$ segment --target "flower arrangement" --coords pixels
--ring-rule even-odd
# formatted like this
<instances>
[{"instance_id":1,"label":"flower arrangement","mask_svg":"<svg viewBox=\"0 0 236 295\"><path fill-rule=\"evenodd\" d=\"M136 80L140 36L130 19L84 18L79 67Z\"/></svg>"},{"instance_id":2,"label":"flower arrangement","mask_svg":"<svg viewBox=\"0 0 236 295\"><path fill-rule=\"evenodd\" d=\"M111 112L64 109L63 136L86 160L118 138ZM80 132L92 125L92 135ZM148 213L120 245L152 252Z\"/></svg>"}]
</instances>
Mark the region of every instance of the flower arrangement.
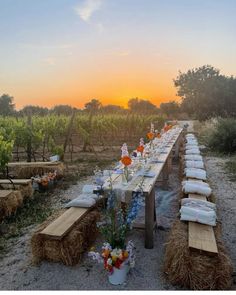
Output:
<instances>
[{"instance_id":1,"label":"flower arrangement","mask_svg":"<svg viewBox=\"0 0 236 295\"><path fill-rule=\"evenodd\" d=\"M161 138L161 133L157 130L155 130L155 137L157 138Z\"/></svg>"},{"instance_id":2,"label":"flower arrangement","mask_svg":"<svg viewBox=\"0 0 236 295\"><path fill-rule=\"evenodd\" d=\"M172 125L169 123L165 123L163 130L164 128L164 132L166 132L172 128Z\"/></svg>"},{"instance_id":3,"label":"flower arrangement","mask_svg":"<svg viewBox=\"0 0 236 295\"><path fill-rule=\"evenodd\" d=\"M121 158L121 162L124 166L124 176L127 183L129 179L129 173L128 166L131 165L132 161L129 155L128 148L126 143L124 143L121 148L121 153L122 151Z\"/></svg>"},{"instance_id":4,"label":"flower arrangement","mask_svg":"<svg viewBox=\"0 0 236 295\"><path fill-rule=\"evenodd\" d=\"M140 184L140 189L132 194L132 199L128 207L124 209L121 205L121 202L117 198L115 192L112 187L112 182L110 178L110 190L108 194L106 210L105 210L103 215L101 221L97 223L98 228L100 232L104 238L106 242L103 244L101 252L90 251L89 255L92 259L104 264L105 271L106 269L111 276L115 268L120 269L124 267L124 265L129 265L130 267L134 267L135 263L134 246L133 242L129 241L126 246L126 237L128 230L130 230L135 219L142 204L143 200L142 184Z\"/></svg>"},{"instance_id":5,"label":"flower arrangement","mask_svg":"<svg viewBox=\"0 0 236 295\"><path fill-rule=\"evenodd\" d=\"M94 260L95 260L100 263L104 264L105 271L106 269L110 275L114 272L114 268L121 269L124 265L125 264L129 264L130 267L134 267L135 265L134 245L132 241L129 241L125 249L115 248L113 249L109 243L103 243L102 249L102 253L94 252L93 251L89 252L89 256Z\"/></svg>"},{"instance_id":6,"label":"flower arrangement","mask_svg":"<svg viewBox=\"0 0 236 295\"><path fill-rule=\"evenodd\" d=\"M32 177L30 178L32 179L35 189L38 189L43 191L53 186L55 183L60 177L57 172L56 169L54 172L50 172L43 174L45 175Z\"/></svg>"},{"instance_id":7,"label":"flower arrangement","mask_svg":"<svg viewBox=\"0 0 236 295\"><path fill-rule=\"evenodd\" d=\"M154 125L155 124L151 123L150 132L147 133L147 138L149 139L150 143L150 147L154 146L152 145L154 137L155 137L155 132Z\"/></svg>"},{"instance_id":8,"label":"flower arrangement","mask_svg":"<svg viewBox=\"0 0 236 295\"><path fill-rule=\"evenodd\" d=\"M141 153L141 156L144 150L144 139L142 138L140 138L140 142L139 145L136 150L137 150L137 152Z\"/></svg>"},{"instance_id":9,"label":"flower arrangement","mask_svg":"<svg viewBox=\"0 0 236 295\"><path fill-rule=\"evenodd\" d=\"M151 123L150 132L147 133L147 137L150 141L154 139L155 134L154 125L155 124Z\"/></svg>"}]
</instances>

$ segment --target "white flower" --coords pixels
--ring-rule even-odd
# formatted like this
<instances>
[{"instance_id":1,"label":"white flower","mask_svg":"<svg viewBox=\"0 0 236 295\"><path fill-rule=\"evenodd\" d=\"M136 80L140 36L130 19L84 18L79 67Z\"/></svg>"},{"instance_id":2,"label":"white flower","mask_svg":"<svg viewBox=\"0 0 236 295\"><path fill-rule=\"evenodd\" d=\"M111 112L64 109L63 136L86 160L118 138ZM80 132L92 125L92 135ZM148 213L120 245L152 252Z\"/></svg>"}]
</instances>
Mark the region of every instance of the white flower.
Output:
<instances>
[{"instance_id":1,"label":"white flower","mask_svg":"<svg viewBox=\"0 0 236 295\"><path fill-rule=\"evenodd\" d=\"M110 257L107 261L108 266L109 265L112 265L112 259Z\"/></svg>"},{"instance_id":2,"label":"white flower","mask_svg":"<svg viewBox=\"0 0 236 295\"><path fill-rule=\"evenodd\" d=\"M107 250L111 251L112 249L111 245L110 244L106 242L106 243L103 244L102 248L103 250Z\"/></svg>"},{"instance_id":3,"label":"white flower","mask_svg":"<svg viewBox=\"0 0 236 295\"><path fill-rule=\"evenodd\" d=\"M103 259L100 254L100 253L92 251L91 250L88 254L89 257L92 257L93 260L95 260L99 263L103 263Z\"/></svg>"}]
</instances>

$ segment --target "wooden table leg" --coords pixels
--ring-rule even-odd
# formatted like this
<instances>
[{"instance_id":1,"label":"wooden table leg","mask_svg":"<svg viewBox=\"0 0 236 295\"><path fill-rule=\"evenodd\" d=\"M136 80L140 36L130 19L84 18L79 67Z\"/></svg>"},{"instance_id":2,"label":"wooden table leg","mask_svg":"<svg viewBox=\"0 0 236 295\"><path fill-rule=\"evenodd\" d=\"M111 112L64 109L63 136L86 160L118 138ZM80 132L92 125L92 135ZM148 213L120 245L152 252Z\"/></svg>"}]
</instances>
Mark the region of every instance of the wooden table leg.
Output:
<instances>
[{"instance_id":1,"label":"wooden table leg","mask_svg":"<svg viewBox=\"0 0 236 295\"><path fill-rule=\"evenodd\" d=\"M155 189L154 187L149 195L145 195L145 248L150 249L154 248L153 247L153 236L154 218L155 220L154 215L155 193Z\"/></svg>"},{"instance_id":2,"label":"wooden table leg","mask_svg":"<svg viewBox=\"0 0 236 295\"><path fill-rule=\"evenodd\" d=\"M172 155L170 152L170 156L169 154L167 161L168 165L167 163L168 167L168 173L170 174L172 171Z\"/></svg>"},{"instance_id":3,"label":"wooden table leg","mask_svg":"<svg viewBox=\"0 0 236 295\"><path fill-rule=\"evenodd\" d=\"M181 131L181 135L180 133L179 137L174 146L175 148L174 154L174 158L176 161L179 157L180 147L182 145L183 139L183 134Z\"/></svg>"}]
</instances>

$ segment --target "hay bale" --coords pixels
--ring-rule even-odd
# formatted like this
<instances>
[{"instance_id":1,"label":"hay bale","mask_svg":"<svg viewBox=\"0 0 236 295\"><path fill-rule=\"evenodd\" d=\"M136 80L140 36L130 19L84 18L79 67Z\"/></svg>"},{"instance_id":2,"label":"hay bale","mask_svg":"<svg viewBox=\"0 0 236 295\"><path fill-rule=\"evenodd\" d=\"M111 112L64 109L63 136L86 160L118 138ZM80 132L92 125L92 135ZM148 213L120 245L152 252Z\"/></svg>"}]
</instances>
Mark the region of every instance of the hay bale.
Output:
<instances>
[{"instance_id":1,"label":"hay bale","mask_svg":"<svg viewBox=\"0 0 236 295\"><path fill-rule=\"evenodd\" d=\"M210 256L204 252L190 250L188 246L188 224L177 220L173 226L169 237L169 241L167 242L164 260L164 272L166 273L169 280L173 285L178 285L182 287L194 290L225 290L230 289L232 282L232 275L233 269L231 261L226 252L220 237L221 236L219 226L215 229L215 233L219 254L214 256Z\"/></svg>"},{"instance_id":2,"label":"hay bale","mask_svg":"<svg viewBox=\"0 0 236 295\"><path fill-rule=\"evenodd\" d=\"M22 184L14 184L14 188L19 191L20 191L23 198L23 199L27 198L31 198L33 195L33 189L31 181L30 183ZM11 190L13 189L13 185L10 183L5 183L3 184L2 182L1 187L5 190Z\"/></svg>"},{"instance_id":3,"label":"hay bale","mask_svg":"<svg viewBox=\"0 0 236 295\"><path fill-rule=\"evenodd\" d=\"M66 265L75 265L80 261L82 253L88 248L91 243L95 240L97 232L97 228L96 223L99 218L99 213L95 210L88 213L83 219L76 223L68 233L59 240L45 235L39 234L42 230L65 211L60 211L60 213L52 216L45 222L39 227L32 237L31 242L32 251L33 257L33 262L38 263L43 260L46 260L54 262L61 262Z\"/></svg>"},{"instance_id":4,"label":"hay bale","mask_svg":"<svg viewBox=\"0 0 236 295\"><path fill-rule=\"evenodd\" d=\"M18 162L14 163L9 163L8 166L10 173L14 178L19 179L27 179L37 175L41 175L56 171L58 176L61 177L65 174L64 173L65 168L63 163L61 162L32 162L28 163L24 162Z\"/></svg>"},{"instance_id":5,"label":"hay bale","mask_svg":"<svg viewBox=\"0 0 236 295\"><path fill-rule=\"evenodd\" d=\"M16 191L5 190L1 191L0 191L2 195L0 198L0 221L1 221L6 217L8 217L16 212L18 207L21 206L23 199L20 191Z\"/></svg>"}]
</instances>

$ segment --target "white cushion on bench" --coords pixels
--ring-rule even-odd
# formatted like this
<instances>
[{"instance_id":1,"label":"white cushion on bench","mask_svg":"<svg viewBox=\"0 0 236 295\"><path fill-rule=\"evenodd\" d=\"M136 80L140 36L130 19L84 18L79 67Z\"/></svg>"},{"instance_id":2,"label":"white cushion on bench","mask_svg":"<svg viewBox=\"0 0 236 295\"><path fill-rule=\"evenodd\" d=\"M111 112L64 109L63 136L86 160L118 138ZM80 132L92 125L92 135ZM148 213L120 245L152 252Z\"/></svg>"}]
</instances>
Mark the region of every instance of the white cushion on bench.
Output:
<instances>
[{"instance_id":1,"label":"white cushion on bench","mask_svg":"<svg viewBox=\"0 0 236 295\"><path fill-rule=\"evenodd\" d=\"M93 192L97 187L93 185L84 185L82 189L82 193L91 194L93 194Z\"/></svg>"},{"instance_id":2,"label":"white cushion on bench","mask_svg":"<svg viewBox=\"0 0 236 295\"><path fill-rule=\"evenodd\" d=\"M180 210L181 216L180 220L185 221L190 221L197 222L208 225L215 226L216 224L216 215L215 211L207 207L200 206L197 204L186 205L182 206Z\"/></svg>"},{"instance_id":3,"label":"white cushion on bench","mask_svg":"<svg viewBox=\"0 0 236 295\"><path fill-rule=\"evenodd\" d=\"M198 161L203 161L203 157L200 155L185 155L184 158L185 160Z\"/></svg>"},{"instance_id":4,"label":"white cushion on bench","mask_svg":"<svg viewBox=\"0 0 236 295\"><path fill-rule=\"evenodd\" d=\"M67 208L70 207L85 207L85 208L93 206L96 202L96 201L99 197L98 195L94 194L81 194L76 198L72 200L64 206Z\"/></svg>"},{"instance_id":5,"label":"white cushion on bench","mask_svg":"<svg viewBox=\"0 0 236 295\"><path fill-rule=\"evenodd\" d=\"M212 192L212 191L208 184L203 182L194 182L190 180L186 181L183 181L182 184L182 188L183 192L187 194L191 193L195 194L194 193L206 196L210 196Z\"/></svg>"},{"instance_id":6,"label":"white cushion on bench","mask_svg":"<svg viewBox=\"0 0 236 295\"><path fill-rule=\"evenodd\" d=\"M211 202L209 202L205 200L197 199L187 198L183 198L181 201L181 206L189 206L196 204L199 206L207 207L215 211L216 211L216 204L215 204Z\"/></svg>"},{"instance_id":7,"label":"white cushion on bench","mask_svg":"<svg viewBox=\"0 0 236 295\"><path fill-rule=\"evenodd\" d=\"M185 163L185 167L188 168L195 168L204 169L204 165L203 161L193 161L187 160Z\"/></svg>"},{"instance_id":8,"label":"white cushion on bench","mask_svg":"<svg viewBox=\"0 0 236 295\"><path fill-rule=\"evenodd\" d=\"M201 180L206 180L206 171L202 169L194 168L186 168L185 167L184 172L187 178L193 178Z\"/></svg>"},{"instance_id":9,"label":"white cushion on bench","mask_svg":"<svg viewBox=\"0 0 236 295\"><path fill-rule=\"evenodd\" d=\"M191 154L195 154L199 155L200 153L200 152L199 148L195 148L187 150L186 150L185 154L187 155Z\"/></svg>"}]
</instances>

